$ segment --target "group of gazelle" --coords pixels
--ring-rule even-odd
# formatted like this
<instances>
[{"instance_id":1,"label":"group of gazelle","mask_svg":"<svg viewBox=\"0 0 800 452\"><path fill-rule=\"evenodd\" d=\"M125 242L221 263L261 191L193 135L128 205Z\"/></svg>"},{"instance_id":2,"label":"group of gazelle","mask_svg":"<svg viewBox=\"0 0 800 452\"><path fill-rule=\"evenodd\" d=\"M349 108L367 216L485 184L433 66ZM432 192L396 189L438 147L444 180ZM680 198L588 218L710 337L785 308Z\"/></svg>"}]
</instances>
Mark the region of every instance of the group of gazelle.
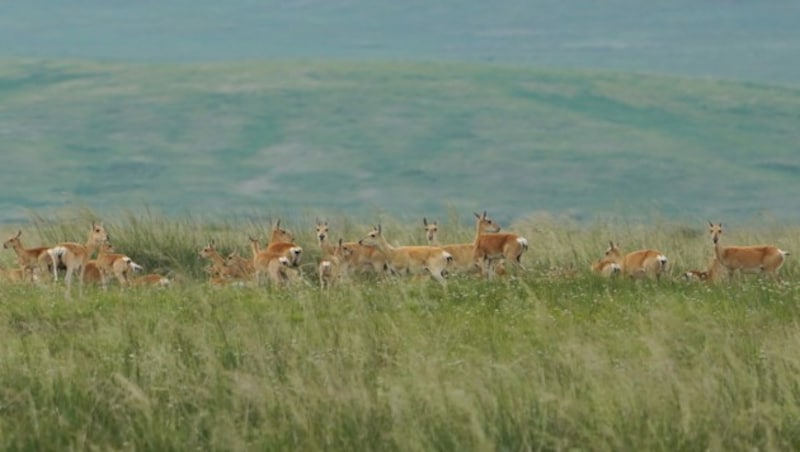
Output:
<instances>
[{"instance_id":1,"label":"group of gazelle","mask_svg":"<svg viewBox=\"0 0 800 452\"><path fill-rule=\"evenodd\" d=\"M85 283L102 284L104 288L112 278L116 278L122 287L133 285L168 285L170 280L160 274L151 274L133 278L131 273L142 270L142 266L133 261L129 256L115 252L109 240L109 236L102 224L93 222L90 227L87 241L83 243L73 242L64 242L51 246L42 246L26 249L21 242L22 231L21 230L4 242L3 247L14 251L17 256L18 267L13 269L4 269L6 280L17 281L40 281L52 273L54 282L58 280L58 270L65 270L65 280L67 295L70 294L73 277L77 272L80 288ZM92 258L96 251L96 256Z\"/></svg>"},{"instance_id":2,"label":"group of gazelle","mask_svg":"<svg viewBox=\"0 0 800 452\"><path fill-rule=\"evenodd\" d=\"M330 232L327 221L316 220L315 234L322 256L317 269L320 287L326 288L345 278L352 272L370 272L380 275L427 275L444 284L446 276L451 273L472 273L489 277L505 271L504 262L508 262L513 266L521 268L521 256L528 247L528 240L514 233L500 233L500 225L484 214L475 213L476 231L474 241L469 243L443 244L438 243L438 223L423 219L428 245L394 246L384 237L381 225L374 226L364 237L357 241L344 242L342 238L333 243L329 240ZM299 280L299 267L303 251L294 241L293 235L281 227L279 219L272 229L267 248L261 249L258 239L250 238L252 255L250 259L243 258L234 253L225 258L220 255L213 240L200 250L200 256L212 261L207 270L212 284L225 284L244 281L252 277L257 285L265 275L271 283L283 284Z\"/></svg>"},{"instance_id":3,"label":"group of gazelle","mask_svg":"<svg viewBox=\"0 0 800 452\"><path fill-rule=\"evenodd\" d=\"M737 271L744 273L762 273L777 280L779 270L790 253L775 246L769 245L739 246L723 246L720 242L720 237L723 231L723 223L715 224L709 221L709 232L714 248L714 254L706 270L689 270L682 275L686 280L717 281L723 277L730 277ZM643 249L622 255L618 245L611 241L604 257L592 264L592 271L607 276L621 274L635 278L644 277L659 277L666 269L668 261L664 254L654 249Z\"/></svg>"}]
</instances>

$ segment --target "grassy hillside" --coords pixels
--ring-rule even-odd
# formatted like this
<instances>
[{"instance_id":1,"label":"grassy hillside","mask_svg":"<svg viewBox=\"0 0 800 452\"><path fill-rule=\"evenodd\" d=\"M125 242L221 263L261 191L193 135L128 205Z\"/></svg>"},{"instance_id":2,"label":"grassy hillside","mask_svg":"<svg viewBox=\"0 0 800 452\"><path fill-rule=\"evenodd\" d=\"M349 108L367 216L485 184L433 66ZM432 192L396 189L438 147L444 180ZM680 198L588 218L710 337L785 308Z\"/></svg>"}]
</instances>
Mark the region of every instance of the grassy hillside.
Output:
<instances>
[{"instance_id":1,"label":"grassy hillside","mask_svg":"<svg viewBox=\"0 0 800 452\"><path fill-rule=\"evenodd\" d=\"M800 316L800 268L792 255L782 270L782 283L748 275L718 284L688 284L677 278L678 271L706 263L712 246L701 225L600 223L589 226L542 219L509 225L532 242L522 261L530 270L514 279L485 281L453 276L445 289L435 283L408 279L373 280L357 278L326 293L319 290L308 271L308 286L213 288L200 281L198 249L212 235L225 251L245 246L247 234L264 235L264 224L229 224L180 219L132 217L107 225L116 247L152 269L161 264L176 272L176 286L165 290L87 290L83 297L64 302L61 286L0 285L0 370L0 449L15 449L434 450L796 450L800 445L798 430L800 343L797 327ZM587 273L588 262L600 255L610 236L630 249L644 245L657 247L669 256L672 267L660 282L599 279ZM798 226L753 229L731 226L725 243L774 243L797 254L800 244ZM40 223L39 234L27 228L28 244L83 237L86 225L56 219ZM403 243L422 240L421 225L386 218L386 234ZM309 253L308 263L317 262L311 221L286 223ZM354 238L367 227L349 218L331 217L332 233ZM443 220L447 241L472 233Z\"/></svg>"},{"instance_id":2,"label":"grassy hillside","mask_svg":"<svg viewBox=\"0 0 800 452\"><path fill-rule=\"evenodd\" d=\"M4 152L0 153L0 175L6 188L0 202L1 219L14 222L26 218L30 209L50 211L83 203L104 212L145 206L199 215L250 214L263 211L369 215L387 212L405 219L489 209L499 220L518 218L543 209L585 218L612 210L627 217L656 212L684 218L750 219L768 213L779 218L800 218L797 202L800 90L726 82L581 71L557 71L468 64L317 62L201 64L138 64L9 60L0 65L0 121Z\"/></svg>"}]
</instances>

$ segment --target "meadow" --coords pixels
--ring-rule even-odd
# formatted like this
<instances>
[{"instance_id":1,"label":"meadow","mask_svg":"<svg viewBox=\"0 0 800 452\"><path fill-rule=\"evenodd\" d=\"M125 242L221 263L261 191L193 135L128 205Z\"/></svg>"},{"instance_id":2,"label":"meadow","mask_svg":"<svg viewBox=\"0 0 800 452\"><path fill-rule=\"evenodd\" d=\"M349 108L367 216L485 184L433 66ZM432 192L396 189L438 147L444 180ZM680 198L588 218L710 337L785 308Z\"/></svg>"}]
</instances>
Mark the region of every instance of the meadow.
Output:
<instances>
[{"instance_id":1,"label":"meadow","mask_svg":"<svg viewBox=\"0 0 800 452\"><path fill-rule=\"evenodd\" d=\"M247 235L265 236L275 215L253 220L215 222L134 212L104 221L115 246L152 270L171 271L176 283L168 289L87 289L85 296L65 302L61 286L4 285L0 301L0 449L430 450L783 450L800 448L800 308L800 273L795 257L800 247L800 229L774 221L759 225L726 224L725 244L771 243L794 252L782 270L780 283L749 275L717 284L687 283L678 276L686 268L702 268L713 252L703 221L691 224L659 218L645 224L614 217L584 225L562 217L532 216L503 227L527 237L532 247L523 257L527 272L490 281L453 275L445 288L431 281L359 278L324 293L317 286L312 273L319 255L313 234L314 218L299 216L286 224L305 250L307 284L294 287L211 287L205 281L197 251L212 237L223 251L247 251ZM644 246L661 249L670 259L669 274L657 282L598 278L587 270L613 238L629 251ZM68 239L82 241L94 213L84 212L72 217L37 217L23 227L28 246ZM380 220L393 243L423 243L422 223L384 216ZM443 242L471 240L471 216L451 214L439 219ZM331 236L354 240L368 231L371 220L331 216ZM5 250L1 261L9 265L14 255Z\"/></svg>"}]
</instances>

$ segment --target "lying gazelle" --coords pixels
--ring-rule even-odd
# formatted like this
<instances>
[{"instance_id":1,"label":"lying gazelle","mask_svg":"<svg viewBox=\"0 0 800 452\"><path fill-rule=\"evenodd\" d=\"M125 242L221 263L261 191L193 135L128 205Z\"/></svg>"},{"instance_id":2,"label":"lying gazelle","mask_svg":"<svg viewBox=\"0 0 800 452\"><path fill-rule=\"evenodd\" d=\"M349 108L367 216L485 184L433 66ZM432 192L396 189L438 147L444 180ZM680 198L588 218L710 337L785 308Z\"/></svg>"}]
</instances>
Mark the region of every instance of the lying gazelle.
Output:
<instances>
[{"instance_id":1,"label":"lying gazelle","mask_svg":"<svg viewBox=\"0 0 800 452\"><path fill-rule=\"evenodd\" d=\"M50 261L55 282L58 278L57 271L57 267L62 264L66 267L65 284L66 282L66 295L68 298L71 294L71 285L74 272L79 271L79 282L80 294L82 294L86 264L89 260L92 254L98 249L100 245L108 240L108 235L102 224L96 224L92 222L87 241L84 245L73 242L67 242L61 243L46 250L46 253L39 256L39 269L46 269Z\"/></svg>"},{"instance_id":2,"label":"lying gazelle","mask_svg":"<svg viewBox=\"0 0 800 452\"><path fill-rule=\"evenodd\" d=\"M618 275L621 271L621 266L616 262L616 258L607 257L598 260L591 265L592 272L605 277L610 277Z\"/></svg>"},{"instance_id":3,"label":"lying gazelle","mask_svg":"<svg viewBox=\"0 0 800 452\"><path fill-rule=\"evenodd\" d=\"M522 254L528 249L528 240L514 233L500 233L500 226L487 216L486 210L483 214L473 213L476 217L476 233L473 252L473 258L480 266L484 275L491 277L495 272L494 268L497 262L501 260L507 261L520 269L525 270L521 263Z\"/></svg>"},{"instance_id":4,"label":"lying gazelle","mask_svg":"<svg viewBox=\"0 0 800 452\"><path fill-rule=\"evenodd\" d=\"M474 257L475 242L469 243L450 244L440 245L438 238L439 229L437 221L429 222L426 217L423 217L423 226L426 234L426 238L428 245L440 247L451 254L454 260L448 270L459 273L480 273L481 267ZM485 220L478 223L477 235L499 231L499 227L490 219L486 218ZM495 264L494 271L498 274L504 272L502 260Z\"/></svg>"},{"instance_id":5,"label":"lying gazelle","mask_svg":"<svg viewBox=\"0 0 800 452\"><path fill-rule=\"evenodd\" d=\"M785 260L790 253L770 245L742 246L721 246L719 238L723 230L722 222L716 225L709 221L709 232L714 245L715 257L731 277L736 270L745 273L765 273L774 279L778 279L778 272Z\"/></svg>"},{"instance_id":6,"label":"lying gazelle","mask_svg":"<svg viewBox=\"0 0 800 452\"><path fill-rule=\"evenodd\" d=\"M167 276L161 275L157 273L150 273L150 274L139 276L132 279L130 281L131 286L146 286L163 287L167 287L172 285L172 280Z\"/></svg>"},{"instance_id":7,"label":"lying gazelle","mask_svg":"<svg viewBox=\"0 0 800 452\"><path fill-rule=\"evenodd\" d=\"M448 264L452 262L453 256L439 247L433 246L403 246L395 247L389 244L382 234L381 224L379 224L363 238L359 240L359 244L377 248L388 258L389 269L395 274L410 274L414 275L423 274L426 270L435 279L441 283L445 282Z\"/></svg>"},{"instance_id":8,"label":"lying gazelle","mask_svg":"<svg viewBox=\"0 0 800 452\"><path fill-rule=\"evenodd\" d=\"M348 269L356 271L370 271L380 275L384 275L386 271L388 262L387 258L378 248L361 245L357 242L343 242L341 246L345 250L344 259ZM328 241L329 229L327 221L322 222L317 219L315 232L320 248L324 256L328 256L332 255L336 247L331 245Z\"/></svg>"},{"instance_id":9,"label":"lying gazelle","mask_svg":"<svg viewBox=\"0 0 800 452\"><path fill-rule=\"evenodd\" d=\"M225 265L227 273L230 277L240 279L250 279L254 274L254 265L252 257L250 258L246 258L239 255L238 251L233 251L226 257Z\"/></svg>"},{"instance_id":10,"label":"lying gazelle","mask_svg":"<svg viewBox=\"0 0 800 452\"><path fill-rule=\"evenodd\" d=\"M686 271L682 274L682 278L687 281L700 281L715 282L719 280L725 268L720 263L716 256L710 260L708 269L704 270L699 270L695 269Z\"/></svg>"},{"instance_id":11,"label":"lying gazelle","mask_svg":"<svg viewBox=\"0 0 800 452\"><path fill-rule=\"evenodd\" d=\"M622 255L619 245L609 240L609 247L605 252L605 257L615 262L619 265L622 274L634 278L639 278L652 276L659 280L661 275L666 269L668 261L667 257L659 251L654 249L644 249L635 251Z\"/></svg>"},{"instance_id":12,"label":"lying gazelle","mask_svg":"<svg viewBox=\"0 0 800 452\"><path fill-rule=\"evenodd\" d=\"M0 281L3 281L11 283L20 283L34 281L35 277L34 270L26 267L12 268L5 268L0 265Z\"/></svg>"},{"instance_id":13,"label":"lying gazelle","mask_svg":"<svg viewBox=\"0 0 800 452\"><path fill-rule=\"evenodd\" d=\"M135 262L127 255L115 252L109 241L105 241L100 247L95 262L101 274L101 282L104 289L107 288L109 280L112 276L117 278L121 288L130 285L130 274L133 272L143 270L143 267Z\"/></svg>"},{"instance_id":14,"label":"lying gazelle","mask_svg":"<svg viewBox=\"0 0 800 452\"><path fill-rule=\"evenodd\" d=\"M200 257L209 260L211 264L206 270L206 271L211 279L218 277L227 277L227 270L225 261L216 249L215 239L211 239L206 246L200 249L198 253Z\"/></svg>"}]
</instances>

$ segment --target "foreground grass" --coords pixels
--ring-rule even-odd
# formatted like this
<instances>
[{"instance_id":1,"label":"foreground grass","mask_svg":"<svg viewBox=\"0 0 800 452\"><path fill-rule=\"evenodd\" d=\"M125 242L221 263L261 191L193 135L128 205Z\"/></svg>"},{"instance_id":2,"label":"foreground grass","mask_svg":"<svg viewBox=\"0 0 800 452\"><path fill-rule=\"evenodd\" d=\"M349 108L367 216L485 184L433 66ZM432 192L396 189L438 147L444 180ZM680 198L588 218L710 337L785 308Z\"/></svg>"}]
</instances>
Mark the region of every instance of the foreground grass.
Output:
<instances>
[{"instance_id":1,"label":"foreground grass","mask_svg":"<svg viewBox=\"0 0 800 452\"><path fill-rule=\"evenodd\" d=\"M196 248L212 235L231 250L242 244L244 234L264 234L264 224L218 224L133 216L108 225L117 248L153 268L161 264L177 274L177 285L167 290L102 291L88 287L85 297L65 302L61 287L2 286L0 305L0 449L153 449L518 450L523 449L676 450L797 449L800 445L800 276L794 261L787 262L781 283L746 277L718 285L685 284L674 278L684 266L701 266L711 251L701 228L664 224L649 226L606 224L580 226L546 218L531 218L510 227L531 239L532 247L524 262L531 270L517 278L492 281L452 278L446 289L429 282L359 280L323 294L313 284L292 288L211 288L201 281ZM629 249L648 243L663 250L673 262L673 273L660 282L605 281L583 271L609 238L623 241ZM741 228L726 239L736 243L767 241L800 251L796 227ZM25 233L44 242L83 237L83 221L41 220ZM421 227L385 220L387 232L405 244L421 240ZM312 264L316 259L310 221L297 221L295 231ZM346 238L354 238L363 227L337 218L330 221ZM445 240L469 239L470 228L453 224Z\"/></svg>"}]
</instances>

